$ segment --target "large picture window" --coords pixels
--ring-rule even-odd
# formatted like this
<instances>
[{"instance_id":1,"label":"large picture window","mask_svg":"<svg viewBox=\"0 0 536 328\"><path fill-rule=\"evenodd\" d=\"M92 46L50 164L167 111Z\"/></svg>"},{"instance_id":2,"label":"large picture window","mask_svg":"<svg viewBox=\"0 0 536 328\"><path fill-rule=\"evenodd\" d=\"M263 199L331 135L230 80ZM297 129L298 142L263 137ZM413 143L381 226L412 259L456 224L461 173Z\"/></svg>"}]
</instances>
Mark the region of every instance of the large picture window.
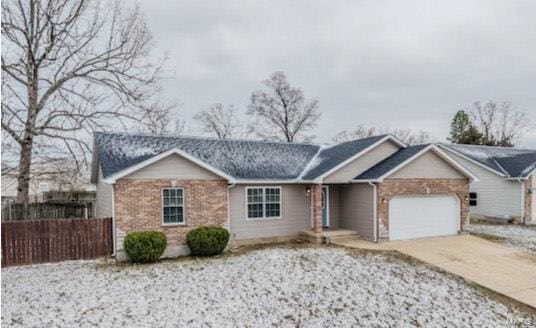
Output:
<instances>
[{"instance_id":1,"label":"large picture window","mask_svg":"<svg viewBox=\"0 0 536 328\"><path fill-rule=\"evenodd\" d=\"M248 219L272 219L281 217L281 187L246 187L247 206L246 210Z\"/></svg>"},{"instance_id":2,"label":"large picture window","mask_svg":"<svg viewBox=\"0 0 536 328\"><path fill-rule=\"evenodd\" d=\"M183 188L163 188L162 191L162 215L163 225L184 224L185 220L184 213L184 192Z\"/></svg>"}]
</instances>

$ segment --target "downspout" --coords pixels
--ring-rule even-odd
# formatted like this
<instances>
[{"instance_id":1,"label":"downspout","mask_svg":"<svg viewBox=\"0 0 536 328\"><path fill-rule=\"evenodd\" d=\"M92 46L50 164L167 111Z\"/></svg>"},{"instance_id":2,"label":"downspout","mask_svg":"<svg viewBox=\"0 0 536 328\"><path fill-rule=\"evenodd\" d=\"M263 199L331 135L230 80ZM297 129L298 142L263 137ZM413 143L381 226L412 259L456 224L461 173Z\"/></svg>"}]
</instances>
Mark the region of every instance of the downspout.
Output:
<instances>
[{"instance_id":1,"label":"downspout","mask_svg":"<svg viewBox=\"0 0 536 328\"><path fill-rule=\"evenodd\" d=\"M525 201L525 181L521 179L518 179L519 184L520 182L521 188L521 218L522 224L526 224Z\"/></svg>"},{"instance_id":2,"label":"downspout","mask_svg":"<svg viewBox=\"0 0 536 328\"><path fill-rule=\"evenodd\" d=\"M116 232L115 213L115 183L111 185L112 189L112 244L113 248L112 253L112 257L115 257L116 255L117 244L116 237Z\"/></svg>"},{"instance_id":3,"label":"downspout","mask_svg":"<svg viewBox=\"0 0 536 328\"><path fill-rule=\"evenodd\" d=\"M232 237L231 228L231 224L230 205L230 189L236 185L236 182L233 181L232 184L228 185L227 196L227 213L228 211L227 219L228 223L227 221L229 233Z\"/></svg>"},{"instance_id":4,"label":"downspout","mask_svg":"<svg viewBox=\"0 0 536 328\"><path fill-rule=\"evenodd\" d=\"M310 227L312 231L314 225L313 210L313 204L312 189L312 185L309 186L305 188L309 188L309 192L308 194L310 205Z\"/></svg>"},{"instance_id":5,"label":"downspout","mask_svg":"<svg viewBox=\"0 0 536 328\"><path fill-rule=\"evenodd\" d=\"M373 240L376 244L378 241L378 227L377 208L378 204L377 203L377 186L375 183L369 182L367 183L373 187L373 205L374 203L373 212Z\"/></svg>"}]
</instances>

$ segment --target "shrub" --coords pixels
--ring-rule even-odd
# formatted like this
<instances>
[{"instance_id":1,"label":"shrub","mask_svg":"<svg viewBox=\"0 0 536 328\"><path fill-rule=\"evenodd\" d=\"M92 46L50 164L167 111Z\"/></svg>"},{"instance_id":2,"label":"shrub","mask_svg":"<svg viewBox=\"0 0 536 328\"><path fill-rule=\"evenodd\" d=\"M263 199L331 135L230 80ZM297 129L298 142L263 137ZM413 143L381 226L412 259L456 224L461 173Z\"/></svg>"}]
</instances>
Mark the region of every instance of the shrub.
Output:
<instances>
[{"instance_id":1,"label":"shrub","mask_svg":"<svg viewBox=\"0 0 536 328\"><path fill-rule=\"evenodd\" d=\"M129 233L124 240L124 249L131 262L140 263L156 262L161 257L167 245L167 241L166 237L162 232L152 231L140 231Z\"/></svg>"},{"instance_id":2,"label":"shrub","mask_svg":"<svg viewBox=\"0 0 536 328\"><path fill-rule=\"evenodd\" d=\"M230 236L228 231L226 229L219 227L200 227L190 231L186 237L187 244L189 247L192 255L197 256L211 256L221 254L227 245Z\"/></svg>"}]
</instances>

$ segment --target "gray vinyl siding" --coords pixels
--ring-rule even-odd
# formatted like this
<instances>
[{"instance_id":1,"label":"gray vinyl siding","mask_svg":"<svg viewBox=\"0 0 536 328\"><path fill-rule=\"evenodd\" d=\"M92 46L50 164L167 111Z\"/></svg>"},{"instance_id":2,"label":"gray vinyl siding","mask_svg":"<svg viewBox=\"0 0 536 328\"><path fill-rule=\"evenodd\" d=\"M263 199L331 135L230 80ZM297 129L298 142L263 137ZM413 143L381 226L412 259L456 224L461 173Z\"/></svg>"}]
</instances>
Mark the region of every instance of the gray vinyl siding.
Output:
<instances>
[{"instance_id":1,"label":"gray vinyl siding","mask_svg":"<svg viewBox=\"0 0 536 328\"><path fill-rule=\"evenodd\" d=\"M340 189L338 185L330 185L329 187L328 185L329 191L329 219L330 223L329 227L334 229L339 228L339 189Z\"/></svg>"},{"instance_id":2,"label":"gray vinyl siding","mask_svg":"<svg viewBox=\"0 0 536 328\"><path fill-rule=\"evenodd\" d=\"M96 217L112 217L113 213L112 214L113 208L113 198L112 185L103 182L103 177L102 170L99 165L98 179L97 183L96 198Z\"/></svg>"},{"instance_id":3,"label":"gray vinyl siding","mask_svg":"<svg viewBox=\"0 0 536 328\"><path fill-rule=\"evenodd\" d=\"M354 178L365 171L393 154L399 150L399 147L389 141L386 141L381 144L331 174L324 179L324 183L347 183Z\"/></svg>"},{"instance_id":4,"label":"gray vinyl siding","mask_svg":"<svg viewBox=\"0 0 536 328\"><path fill-rule=\"evenodd\" d=\"M245 239L296 236L302 231L311 228L310 201L306 191L306 186L302 185L276 185L281 188L282 198L281 219L264 219L250 220L246 219L246 187L256 187L262 185L237 185L229 189L230 222L231 224L231 237L236 240Z\"/></svg>"},{"instance_id":5,"label":"gray vinyl siding","mask_svg":"<svg viewBox=\"0 0 536 328\"><path fill-rule=\"evenodd\" d=\"M451 179L464 179L466 178L461 172L446 161L430 150L417 158L388 177L391 178L405 179L420 178L427 178L432 179L436 178Z\"/></svg>"},{"instance_id":6,"label":"gray vinyl siding","mask_svg":"<svg viewBox=\"0 0 536 328\"><path fill-rule=\"evenodd\" d=\"M456 160L467 169L479 178L479 181L470 183L470 192L477 192L477 206L471 206L470 209L471 214L501 218L521 217L522 204L521 191L522 185L516 181L508 180L461 157L453 153L449 153L452 158Z\"/></svg>"},{"instance_id":7,"label":"gray vinyl siding","mask_svg":"<svg viewBox=\"0 0 536 328\"><path fill-rule=\"evenodd\" d=\"M374 227L374 191L373 187L367 184L354 184L350 185L345 185L340 187L339 196L339 224L341 229L355 230L362 236L369 239L373 239Z\"/></svg>"},{"instance_id":8,"label":"gray vinyl siding","mask_svg":"<svg viewBox=\"0 0 536 328\"><path fill-rule=\"evenodd\" d=\"M149 165L126 176L124 179L166 179L189 180L216 180L222 178L215 174L184 158L176 154L171 154L171 155L161 159L158 161Z\"/></svg>"}]
</instances>

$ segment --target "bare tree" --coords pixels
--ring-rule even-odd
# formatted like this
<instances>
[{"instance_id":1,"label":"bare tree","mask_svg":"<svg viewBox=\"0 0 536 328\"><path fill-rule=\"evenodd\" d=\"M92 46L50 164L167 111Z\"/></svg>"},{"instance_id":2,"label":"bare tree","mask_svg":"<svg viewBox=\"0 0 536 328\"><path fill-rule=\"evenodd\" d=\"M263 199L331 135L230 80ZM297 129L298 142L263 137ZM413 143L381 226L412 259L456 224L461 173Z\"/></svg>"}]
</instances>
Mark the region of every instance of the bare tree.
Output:
<instances>
[{"instance_id":1,"label":"bare tree","mask_svg":"<svg viewBox=\"0 0 536 328\"><path fill-rule=\"evenodd\" d=\"M472 122L482 135L482 144L496 146L513 147L516 141L520 139L527 130L529 126L529 121L525 113L517 110L511 103L507 102L498 103L494 101L489 101L483 105L480 101L473 103L472 107L466 110L468 112Z\"/></svg>"},{"instance_id":2,"label":"bare tree","mask_svg":"<svg viewBox=\"0 0 536 328\"><path fill-rule=\"evenodd\" d=\"M160 110L154 106L153 97L159 89L163 60L154 65L149 59L151 44L151 36L138 8L128 8L119 0L107 1L89 0L4 0L2 6L2 129L19 145L18 186L17 201L26 203L28 199L29 178L32 161L42 156L71 156L78 165L87 165L87 158L83 155L91 151L88 139L93 130L103 130L120 125L125 129L130 122L146 123L147 114Z\"/></svg>"},{"instance_id":3,"label":"bare tree","mask_svg":"<svg viewBox=\"0 0 536 328\"><path fill-rule=\"evenodd\" d=\"M253 130L261 137L267 139L275 139L289 142L293 142L301 140L307 141L315 136L306 133L316 126L320 117L317 100L306 101L303 92L300 88L292 87L283 72L276 72L262 83L267 87L267 91L260 90L252 93L251 100L247 113L252 116L258 121Z\"/></svg>"},{"instance_id":4,"label":"bare tree","mask_svg":"<svg viewBox=\"0 0 536 328\"><path fill-rule=\"evenodd\" d=\"M142 120L143 124L138 125L138 132L154 134L174 134L179 135L185 133L186 129L186 122L182 119L179 116L174 109L175 104L165 106L159 103L154 105L154 110L147 110Z\"/></svg>"},{"instance_id":5,"label":"bare tree","mask_svg":"<svg viewBox=\"0 0 536 328\"><path fill-rule=\"evenodd\" d=\"M383 128L369 127L362 125L358 125L354 131L342 131L332 138L332 141L337 142L344 142L364 138L385 134L391 134L403 142L409 145L415 145L434 142L435 138L427 132L422 130L415 132L409 129L397 129Z\"/></svg>"},{"instance_id":6,"label":"bare tree","mask_svg":"<svg viewBox=\"0 0 536 328\"><path fill-rule=\"evenodd\" d=\"M243 137L245 133L241 123L238 118L236 109L232 104L226 108L220 103L215 103L207 109L202 111L194 116L193 118L199 122L204 132L215 135L218 139L225 139L233 137Z\"/></svg>"}]
</instances>

